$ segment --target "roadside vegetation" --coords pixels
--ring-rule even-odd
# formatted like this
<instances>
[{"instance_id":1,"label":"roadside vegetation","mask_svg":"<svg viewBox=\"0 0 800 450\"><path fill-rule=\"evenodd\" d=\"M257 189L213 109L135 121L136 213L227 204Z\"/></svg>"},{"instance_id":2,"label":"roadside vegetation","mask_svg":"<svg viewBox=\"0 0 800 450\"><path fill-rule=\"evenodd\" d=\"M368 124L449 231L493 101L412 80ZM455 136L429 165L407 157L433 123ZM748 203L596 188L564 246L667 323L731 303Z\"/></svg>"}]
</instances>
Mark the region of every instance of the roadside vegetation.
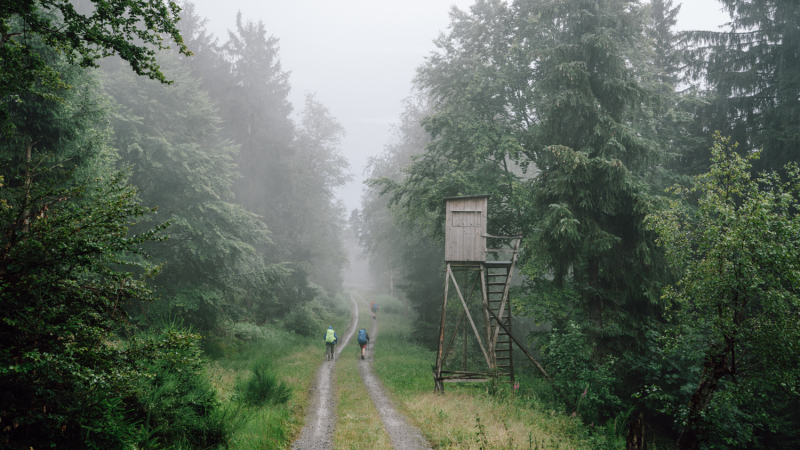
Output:
<instances>
[{"instance_id":1,"label":"roadside vegetation","mask_svg":"<svg viewBox=\"0 0 800 450\"><path fill-rule=\"evenodd\" d=\"M600 441L609 448L620 448L616 435L597 437L577 418L571 418L553 398L553 393L536 377L525 377L516 391L511 385L494 385L490 383L447 383L445 395L434 394L431 366L435 360L435 353L417 344L413 334L414 315L404 316L402 309L382 308L378 323L379 334L374 363L375 371L394 399L397 407L409 417L435 447L443 449L581 449L598 448ZM379 299L379 305L402 305L399 301L386 294L364 294L365 300Z\"/></svg>"},{"instance_id":2,"label":"roadside vegetation","mask_svg":"<svg viewBox=\"0 0 800 450\"><path fill-rule=\"evenodd\" d=\"M339 295L333 308L325 313L320 319L325 324L307 336L288 331L280 326L253 326L239 333L242 338L232 337L227 338L207 337L203 343L205 354L210 360L208 375L225 409L231 411L238 426L232 428L227 449L243 449L285 448L296 438L304 423L304 418L310 399L310 390L318 369L324 358L323 332L329 324L341 334L349 324L351 305L349 298Z\"/></svg>"}]
</instances>

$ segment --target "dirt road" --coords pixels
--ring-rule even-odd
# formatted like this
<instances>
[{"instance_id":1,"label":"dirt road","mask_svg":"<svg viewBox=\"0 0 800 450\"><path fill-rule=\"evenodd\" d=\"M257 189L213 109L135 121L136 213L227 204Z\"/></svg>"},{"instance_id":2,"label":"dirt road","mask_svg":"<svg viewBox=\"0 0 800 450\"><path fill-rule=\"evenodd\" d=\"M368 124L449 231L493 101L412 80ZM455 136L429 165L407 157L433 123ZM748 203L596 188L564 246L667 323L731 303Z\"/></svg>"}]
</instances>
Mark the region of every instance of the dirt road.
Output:
<instances>
[{"instance_id":1,"label":"dirt road","mask_svg":"<svg viewBox=\"0 0 800 450\"><path fill-rule=\"evenodd\" d=\"M359 373L384 425L385 429L391 440L392 445L395 450L414 450L431 449L430 445L425 440L419 430L408 422L402 415L397 412L379 380L375 375L372 366L374 355L374 348L378 334L378 326L377 321L373 319L371 328L369 332L370 339L367 350L368 360L359 361ZM358 297L365 303L364 298Z\"/></svg>"},{"instance_id":2,"label":"dirt road","mask_svg":"<svg viewBox=\"0 0 800 450\"><path fill-rule=\"evenodd\" d=\"M320 368L311 391L312 399L306 418L306 423L301 432L300 437L292 446L292 450L319 450L332 448L336 421L336 394L334 369L336 361L325 361ZM373 320L369 333L371 338L367 351L367 359L359 362L359 372L372 401L376 408L394 449L399 450L426 450L431 448L417 428L409 424L404 417L395 410L380 381L374 374L372 367L374 348L378 333L377 321ZM355 300L351 294L354 311L349 327L337 347L335 354L337 359L354 334L358 321L358 308ZM365 302L359 295L355 295Z\"/></svg>"},{"instance_id":3,"label":"dirt road","mask_svg":"<svg viewBox=\"0 0 800 450\"><path fill-rule=\"evenodd\" d=\"M332 448L333 438L336 421L336 401L335 378L334 370L336 361L354 333L358 320L358 310L355 300L351 297L354 312L347 330L336 346L334 361L326 361L320 368L311 391L312 400L306 418L306 423L301 432L300 437L292 446L292 450L326 450Z\"/></svg>"}]
</instances>

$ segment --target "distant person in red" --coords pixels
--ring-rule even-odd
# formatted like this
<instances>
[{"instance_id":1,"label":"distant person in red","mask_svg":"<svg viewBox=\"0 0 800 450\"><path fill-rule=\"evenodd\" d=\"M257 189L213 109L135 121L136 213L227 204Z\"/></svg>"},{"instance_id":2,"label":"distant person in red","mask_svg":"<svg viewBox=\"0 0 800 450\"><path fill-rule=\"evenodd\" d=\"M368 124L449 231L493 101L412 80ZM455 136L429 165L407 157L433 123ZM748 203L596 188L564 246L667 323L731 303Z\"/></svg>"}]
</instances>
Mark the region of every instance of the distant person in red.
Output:
<instances>
[{"instance_id":1,"label":"distant person in red","mask_svg":"<svg viewBox=\"0 0 800 450\"><path fill-rule=\"evenodd\" d=\"M377 302L373 300L371 303L370 308L370 309L372 313L373 319L377 319L378 307Z\"/></svg>"}]
</instances>

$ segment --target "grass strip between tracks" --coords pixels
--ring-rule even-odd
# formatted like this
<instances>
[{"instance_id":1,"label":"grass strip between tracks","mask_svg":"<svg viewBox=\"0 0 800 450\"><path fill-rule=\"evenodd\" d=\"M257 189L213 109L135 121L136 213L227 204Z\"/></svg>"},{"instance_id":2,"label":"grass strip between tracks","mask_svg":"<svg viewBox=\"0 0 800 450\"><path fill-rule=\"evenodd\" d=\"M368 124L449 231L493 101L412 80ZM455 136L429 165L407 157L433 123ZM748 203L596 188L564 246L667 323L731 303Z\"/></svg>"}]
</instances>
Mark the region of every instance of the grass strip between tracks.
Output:
<instances>
[{"instance_id":1,"label":"grass strip between tracks","mask_svg":"<svg viewBox=\"0 0 800 450\"><path fill-rule=\"evenodd\" d=\"M384 430L381 420L364 385L359 373L359 364L366 364L360 358L360 350L356 338L358 331L341 354L336 363L337 394L338 404L337 412L338 420L334 437L334 448L351 450L374 449L388 449L392 448L388 434ZM371 326L371 317L361 298L354 296L359 308L359 322L356 330L363 328L369 331Z\"/></svg>"}]
</instances>

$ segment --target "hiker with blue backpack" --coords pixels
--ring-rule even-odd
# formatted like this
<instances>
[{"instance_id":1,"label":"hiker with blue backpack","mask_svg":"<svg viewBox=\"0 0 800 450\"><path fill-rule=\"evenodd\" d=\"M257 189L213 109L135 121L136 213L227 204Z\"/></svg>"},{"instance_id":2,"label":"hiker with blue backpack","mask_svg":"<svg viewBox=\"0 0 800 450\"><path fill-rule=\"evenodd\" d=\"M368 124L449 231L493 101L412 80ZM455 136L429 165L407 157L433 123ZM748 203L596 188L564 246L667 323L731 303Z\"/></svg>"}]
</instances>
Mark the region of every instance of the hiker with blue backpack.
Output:
<instances>
[{"instance_id":1,"label":"hiker with blue backpack","mask_svg":"<svg viewBox=\"0 0 800 450\"><path fill-rule=\"evenodd\" d=\"M332 327L333 326L329 326L325 334L326 352L326 360L334 360L334 352L335 346L338 341L338 337Z\"/></svg>"},{"instance_id":2,"label":"hiker with blue backpack","mask_svg":"<svg viewBox=\"0 0 800 450\"><path fill-rule=\"evenodd\" d=\"M361 360L365 359L365 353L366 347L370 339L368 333L363 328L358 331L358 335L357 340L361 348Z\"/></svg>"}]
</instances>

